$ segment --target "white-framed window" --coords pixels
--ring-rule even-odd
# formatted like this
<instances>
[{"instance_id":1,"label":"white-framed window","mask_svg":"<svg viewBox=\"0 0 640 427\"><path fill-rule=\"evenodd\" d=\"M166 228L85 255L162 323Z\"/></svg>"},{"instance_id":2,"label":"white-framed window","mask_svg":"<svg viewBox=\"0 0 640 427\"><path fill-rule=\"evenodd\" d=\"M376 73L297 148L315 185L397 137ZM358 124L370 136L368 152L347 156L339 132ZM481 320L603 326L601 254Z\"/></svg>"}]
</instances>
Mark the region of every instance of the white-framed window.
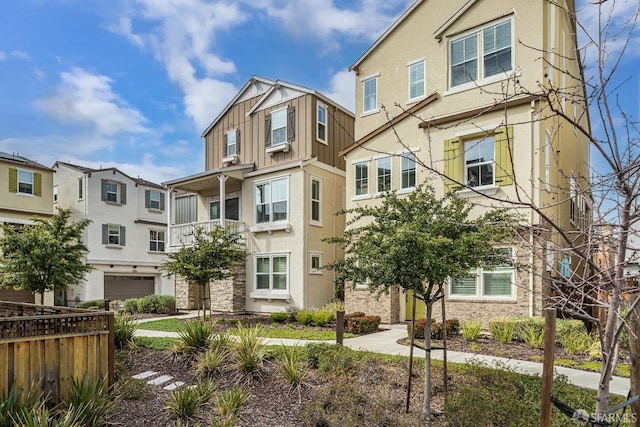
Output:
<instances>
[{"instance_id":1,"label":"white-framed window","mask_svg":"<svg viewBox=\"0 0 640 427\"><path fill-rule=\"evenodd\" d=\"M58 185L55 185L53 188L53 200L54 202L58 202Z\"/></svg>"},{"instance_id":2,"label":"white-framed window","mask_svg":"<svg viewBox=\"0 0 640 427\"><path fill-rule=\"evenodd\" d=\"M450 41L450 87L454 87L475 81L483 80L501 73L513 70L512 25L512 19L510 18L485 27L471 33L465 34Z\"/></svg>"},{"instance_id":3,"label":"white-framed window","mask_svg":"<svg viewBox=\"0 0 640 427\"><path fill-rule=\"evenodd\" d=\"M488 298L514 298L514 271L512 263L505 263L490 268L486 267L482 267L470 271L469 277L454 280L450 280L450 287L449 291L451 297ZM509 247L495 248L499 254L507 258L513 258L513 249Z\"/></svg>"},{"instance_id":4,"label":"white-framed window","mask_svg":"<svg viewBox=\"0 0 640 427\"><path fill-rule=\"evenodd\" d=\"M232 197L225 200L225 216L227 220L234 220L239 221L240 217L240 197ZM220 202L219 200L214 200L209 203L209 220L219 220L221 215Z\"/></svg>"},{"instance_id":5,"label":"white-framed window","mask_svg":"<svg viewBox=\"0 0 640 427\"><path fill-rule=\"evenodd\" d=\"M281 144L287 142L287 110L288 109L284 108L271 113L271 145L273 146Z\"/></svg>"},{"instance_id":6,"label":"white-framed window","mask_svg":"<svg viewBox=\"0 0 640 427\"><path fill-rule=\"evenodd\" d=\"M363 113L371 112L377 110L377 85L378 77L373 77L363 81Z\"/></svg>"},{"instance_id":7,"label":"white-framed window","mask_svg":"<svg viewBox=\"0 0 640 427\"><path fill-rule=\"evenodd\" d=\"M400 182L400 189L402 190L415 188L416 184L416 158L414 153L407 153L401 155Z\"/></svg>"},{"instance_id":8,"label":"white-framed window","mask_svg":"<svg viewBox=\"0 0 640 427\"><path fill-rule=\"evenodd\" d=\"M18 170L17 174L18 180L18 193L23 194L34 195L34 173L30 171Z\"/></svg>"},{"instance_id":9,"label":"white-framed window","mask_svg":"<svg viewBox=\"0 0 640 427\"><path fill-rule=\"evenodd\" d=\"M321 201L322 187L322 183L321 179L311 177L311 193L310 197L311 201L311 223L317 225L321 224Z\"/></svg>"},{"instance_id":10,"label":"white-framed window","mask_svg":"<svg viewBox=\"0 0 640 427\"><path fill-rule=\"evenodd\" d=\"M354 165L355 181L355 196L363 196L369 194L368 179L368 170L369 166L368 162L362 162Z\"/></svg>"},{"instance_id":11,"label":"white-framed window","mask_svg":"<svg viewBox=\"0 0 640 427\"><path fill-rule=\"evenodd\" d=\"M113 246L125 246L125 227L120 225L114 224L102 224L102 243L106 245Z\"/></svg>"},{"instance_id":12,"label":"white-framed window","mask_svg":"<svg viewBox=\"0 0 640 427\"><path fill-rule=\"evenodd\" d=\"M255 261L255 289L258 291L288 291L288 282L289 260L288 254L267 254L265 255L256 255L254 259Z\"/></svg>"},{"instance_id":13,"label":"white-framed window","mask_svg":"<svg viewBox=\"0 0 640 427\"><path fill-rule=\"evenodd\" d=\"M317 107L317 120L316 137L319 142L327 143L327 106L318 102Z\"/></svg>"},{"instance_id":14,"label":"white-framed window","mask_svg":"<svg viewBox=\"0 0 640 427\"><path fill-rule=\"evenodd\" d=\"M116 203L118 198L118 184L113 182L107 182L106 187L107 185L107 201Z\"/></svg>"},{"instance_id":15,"label":"white-framed window","mask_svg":"<svg viewBox=\"0 0 640 427\"><path fill-rule=\"evenodd\" d=\"M104 179L101 182L101 200L109 203L113 203L126 204L126 184L108 180Z\"/></svg>"},{"instance_id":16,"label":"white-framed window","mask_svg":"<svg viewBox=\"0 0 640 427\"><path fill-rule=\"evenodd\" d=\"M494 185L495 174L494 169L495 136L486 136L484 137L465 141L465 176L466 184L471 187L476 187Z\"/></svg>"},{"instance_id":17,"label":"white-framed window","mask_svg":"<svg viewBox=\"0 0 640 427\"><path fill-rule=\"evenodd\" d=\"M311 252L310 255L310 274L322 274L322 253L316 252Z\"/></svg>"},{"instance_id":18,"label":"white-framed window","mask_svg":"<svg viewBox=\"0 0 640 427\"><path fill-rule=\"evenodd\" d=\"M288 219L289 177L275 179L265 182L255 184L255 191L256 223L264 223L283 222Z\"/></svg>"},{"instance_id":19,"label":"white-framed window","mask_svg":"<svg viewBox=\"0 0 640 427\"><path fill-rule=\"evenodd\" d=\"M149 252L165 252L165 231L159 230L150 230L149 237Z\"/></svg>"},{"instance_id":20,"label":"white-framed window","mask_svg":"<svg viewBox=\"0 0 640 427\"><path fill-rule=\"evenodd\" d=\"M384 157L386 158L377 159L376 163L377 185L377 192L380 193L391 191L391 157Z\"/></svg>"},{"instance_id":21,"label":"white-framed window","mask_svg":"<svg viewBox=\"0 0 640 427\"><path fill-rule=\"evenodd\" d=\"M226 145L225 150L225 157L228 156L232 156L237 154L237 132L238 131L234 130L226 133L225 136Z\"/></svg>"},{"instance_id":22,"label":"white-framed window","mask_svg":"<svg viewBox=\"0 0 640 427\"><path fill-rule=\"evenodd\" d=\"M165 210L164 202L165 196L163 192L156 190L145 190L145 207L148 209L161 210Z\"/></svg>"},{"instance_id":23,"label":"white-framed window","mask_svg":"<svg viewBox=\"0 0 640 427\"><path fill-rule=\"evenodd\" d=\"M425 94L425 63L424 59L419 61L415 62L408 65L409 83L409 101L414 100L423 97Z\"/></svg>"}]
</instances>

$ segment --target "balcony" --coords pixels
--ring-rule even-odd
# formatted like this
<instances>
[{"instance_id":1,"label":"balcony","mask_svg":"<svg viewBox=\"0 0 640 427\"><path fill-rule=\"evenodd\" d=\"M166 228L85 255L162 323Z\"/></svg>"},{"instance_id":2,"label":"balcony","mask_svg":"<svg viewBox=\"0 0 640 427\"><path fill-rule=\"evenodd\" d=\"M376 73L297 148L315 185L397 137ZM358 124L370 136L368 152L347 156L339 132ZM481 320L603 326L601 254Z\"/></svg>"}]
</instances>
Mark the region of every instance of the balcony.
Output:
<instances>
[{"instance_id":1,"label":"balcony","mask_svg":"<svg viewBox=\"0 0 640 427\"><path fill-rule=\"evenodd\" d=\"M197 227L201 227L206 233L214 230L216 226L228 227L241 234L244 242L246 242L245 229L244 224L241 222L233 220L227 220L223 221L218 219L219 220L213 220L174 225L169 225L169 249L176 249L183 246L183 245L188 246L194 243L193 233Z\"/></svg>"}]
</instances>

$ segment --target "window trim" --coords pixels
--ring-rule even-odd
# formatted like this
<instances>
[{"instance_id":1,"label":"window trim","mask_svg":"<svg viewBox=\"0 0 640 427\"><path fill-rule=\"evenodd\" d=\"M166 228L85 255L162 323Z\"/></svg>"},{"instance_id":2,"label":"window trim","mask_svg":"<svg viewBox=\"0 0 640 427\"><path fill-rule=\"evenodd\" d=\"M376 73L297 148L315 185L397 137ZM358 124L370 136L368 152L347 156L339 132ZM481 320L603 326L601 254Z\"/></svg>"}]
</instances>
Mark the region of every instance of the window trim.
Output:
<instances>
[{"instance_id":1,"label":"window trim","mask_svg":"<svg viewBox=\"0 0 640 427\"><path fill-rule=\"evenodd\" d=\"M310 211L309 215L311 225L322 226L322 191L323 183L321 178L314 176L310 176L310 190L309 194L310 204ZM318 198L317 200L313 198L313 190L314 182L318 182ZM318 206L318 219L313 219L313 208L315 202Z\"/></svg>"},{"instance_id":2,"label":"window trim","mask_svg":"<svg viewBox=\"0 0 640 427\"><path fill-rule=\"evenodd\" d=\"M35 196L35 172L29 170L23 169L17 169L17 194L25 196ZM31 178L31 182L23 181L19 178L21 173L29 174ZM31 191L29 192L21 191L20 186L21 183L23 183L31 186Z\"/></svg>"},{"instance_id":3,"label":"window trim","mask_svg":"<svg viewBox=\"0 0 640 427\"><path fill-rule=\"evenodd\" d=\"M309 274L316 275L322 275L323 273L323 261L322 263L323 253L321 252L320 252L313 251L309 252ZM314 257L319 259L319 264L318 268L314 268L313 265L313 261Z\"/></svg>"},{"instance_id":4,"label":"window trim","mask_svg":"<svg viewBox=\"0 0 640 427\"><path fill-rule=\"evenodd\" d=\"M107 232L106 237L106 241L105 246L113 248L121 248L126 246L126 242L123 242L123 232L125 227L119 224L109 223L105 223ZM112 227L117 228L117 232L118 242L114 243L110 242L110 237L116 235L111 233Z\"/></svg>"},{"instance_id":5,"label":"window trim","mask_svg":"<svg viewBox=\"0 0 640 427\"><path fill-rule=\"evenodd\" d=\"M271 117L271 127L270 131L271 135L271 144L269 148L280 147L288 142L288 131L287 133L288 125L288 107L284 107L279 109L274 110L269 113ZM274 141L274 133L276 129L273 125L274 121L273 118L274 114L281 113L281 111L284 115L284 127L278 127L277 129L280 129L284 128L284 137L283 141L276 143Z\"/></svg>"},{"instance_id":6,"label":"window trim","mask_svg":"<svg viewBox=\"0 0 640 427\"><path fill-rule=\"evenodd\" d=\"M478 300L501 301L512 302L517 300L516 277L516 270L512 265L510 270L511 280L511 295L500 295L496 296L486 295L484 292L485 287L484 276L484 272L495 271L493 270L485 270L483 266L476 268L475 287L475 294L473 295L453 294L453 279L448 279L448 295L450 300ZM514 260L516 256L516 249L512 246L498 246L493 249L509 249L511 252L511 259Z\"/></svg>"},{"instance_id":7,"label":"window trim","mask_svg":"<svg viewBox=\"0 0 640 427\"><path fill-rule=\"evenodd\" d=\"M162 207L161 198L162 198L161 193L159 190L149 190L149 209L151 210L155 210L160 211ZM153 196L155 192L157 195L157 200L154 200ZM152 203L157 202L157 207L154 207Z\"/></svg>"},{"instance_id":8,"label":"window trim","mask_svg":"<svg viewBox=\"0 0 640 427\"><path fill-rule=\"evenodd\" d=\"M254 193L253 202L253 224L257 227L266 226L267 228L271 225L279 225L288 224L290 217L291 194L290 193L290 182L289 175L285 175L264 180L256 181L253 186ZM272 191L271 187L274 181L286 180L287 186L287 197L286 201L287 203L286 218L283 220L273 221L273 211L272 207L273 203ZM270 200L267 204L269 207L269 221L258 222L256 191L258 186L264 184L269 184L269 196Z\"/></svg>"},{"instance_id":9,"label":"window trim","mask_svg":"<svg viewBox=\"0 0 640 427\"><path fill-rule=\"evenodd\" d=\"M407 153L402 153L400 156L399 181L399 191L402 192L406 191L407 192L415 190L418 181L417 172L417 155L413 152L409 152ZM410 160L413 161L413 165L414 185L412 186L403 187L403 176L405 172L403 162L409 162ZM406 169L407 172L412 169Z\"/></svg>"},{"instance_id":10,"label":"window trim","mask_svg":"<svg viewBox=\"0 0 640 427\"><path fill-rule=\"evenodd\" d=\"M379 111L378 104L378 91L379 93L378 80L379 74L377 74L361 79L362 85L362 111L363 109L361 116L377 113ZM374 104L373 108L369 109L370 110L365 110L367 97L366 92L366 86L367 82L372 82L370 81L375 81Z\"/></svg>"},{"instance_id":11,"label":"window trim","mask_svg":"<svg viewBox=\"0 0 640 427\"><path fill-rule=\"evenodd\" d=\"M328 145L328 107L323 103L318 102L316 110L316 140L321 143ZM324 139L319 137L320 131L320 127L324 125ZM320 119L320 109L324 109L324 124Z\"/></svg>"},{"instance_id":12,"label":"window trim","mask_svg":"<svg viewBox=\"0 0 640 427\"><path fill-rule=\"evenodd\" d=\"M478 137L461 138L460 142L464 145L463 172L463 176L465 185L477 190L480 189L492 188L496 187L496 161L495 134L488 134ZM468 183L468 168L471 166L467 164L467 155L470 151L467 147L467 143L473 143L479 144L490 143L493 151L493 157L490 162L486 161L472 164L472 167L480 166L488 164L492 165L492 182L489 184L479 185L473 186Z\"/></svg>"},{"instance_id":13,"label":"window trim","mask_svg":"<svg viewBox=\"0 0 640 427\"><path fill-rule=\"evenodd\" d=\"M166 232L165 230L155 229L150 228L149 231L149 253L165 253L166 251ZM163 236L163 240L161 240L155 239L157 240L152 239L152 233L158 233L158 237L161 232ZM154 241L156 244L156 250L151 249L151 245ZM163 250L158 250L158 246L161 242Z\"/></svg>"},{"instance_id":14,"label":"window trim","mask_svg":"<svg viewBox=\"0 0 640 427\"><path fill-rule=\"evenodd\" d=\"M369 174L369 160L363 161L353 164L354 168L354 191L353 195L354 199L362 199L370 197ZM365 193L357 194L358 182L362 182L365 178L366 180L367 192ZM366 173L366 177L358 179L356 173L357 175L358 166L363 166L361 165L366 165L367 172Z\"/></svg>"},{"instance_id":15,"label":"window trim","mask_svg":"<svg viewBox=\"0 0 640 427\"><path fill-rule=\"evenodd\" d=\"M249 297L255 298L255 294L280 294L289 295L290 283L290 258L289 253L277 252L275 253L267 253L255 254L253 258L253 276L254 280L253 287L254 294L252 293ZM285 282L286 286L285 289L273 289L273 259L283 257L286 259L286 271L285 276L286 280ZM269 258L269 289L258 289L258 272L257 270L258 260L262 258Z\"/></svg>"},{"instance_id":16,"label":"window trim","mask_svg":"<svg viewBox=\"0 0 640 427\"><path fill-rule=\"evenodd\" d=\"M226 153L227 153L225 157L230 157L238 155L237 150L237 128L232 130L225 133L226 139L225 137L226 144L226 148L225 146ZM229 149L231 145L234 147L234 151L232 154ZM231 134L233 139L233 144L230 144L230 138Z\"/></svg>"},{"instance_id":17,"label":"window trim","mask_svg":"<svg viewBox=\"0 0 640 427\"><path fill-rule=\"evenodd\" d=\"M407 104L416 102L422 99L426 96L426 62L425 58L421 58L416 60L412 61L407 64L408 80L408 97ZM411 88L412 84L411 75L411 71L412 67L422 63L423 69L422 81L423 87L423 94L413 97L411 95Z\"/></svg>"}]
</instances>

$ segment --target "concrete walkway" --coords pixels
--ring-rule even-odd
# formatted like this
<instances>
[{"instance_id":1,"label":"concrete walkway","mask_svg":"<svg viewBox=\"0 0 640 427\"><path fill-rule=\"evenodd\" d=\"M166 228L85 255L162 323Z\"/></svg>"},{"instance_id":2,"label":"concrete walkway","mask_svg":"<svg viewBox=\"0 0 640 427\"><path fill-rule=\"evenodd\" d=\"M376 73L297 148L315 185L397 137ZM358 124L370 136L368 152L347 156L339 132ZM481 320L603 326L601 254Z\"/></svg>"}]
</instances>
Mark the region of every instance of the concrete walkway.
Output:
<instances>
[{"instance_id":1,"label":"concrete walkway","mask_svg":"<svg viewBox=\"0 0 640 427\"><path fill-rule=\"evenodd\" d=\"M401 339L407 337L406 324L395 324L393 325L381 325L385 330L381 332L345 339L344 345L352 349L409 357L409 347L396 342ZM508 367L519 373L542 375L542 363L518 360L492 356L458 352L449 350L447 353L448 361L456 363L466 363L471 359L491 366L495 365ZM600 375L595 372L590 372L563 367L556 367L555 370L557 375L565 375L572 384L588 389L597 390ZM268 345L304 346L308 343L315 342L331 343L331 341L319 341L275 338L265 338L264 342ZM630 388L630 379L621 377L614 377L610 384L610 393L626 396ZM147 330L138 330L135 336L156 337L178 337L178 333ZM443 357L442 350L433 350L432 358L441 360ZM424 358L425 352L418 348L414 348L414 357ZM195 312L179 316L176 318L186 318L195 317ZM159 319L144 319L139 322L144 322Z\"/></svg>"}]
</instances>

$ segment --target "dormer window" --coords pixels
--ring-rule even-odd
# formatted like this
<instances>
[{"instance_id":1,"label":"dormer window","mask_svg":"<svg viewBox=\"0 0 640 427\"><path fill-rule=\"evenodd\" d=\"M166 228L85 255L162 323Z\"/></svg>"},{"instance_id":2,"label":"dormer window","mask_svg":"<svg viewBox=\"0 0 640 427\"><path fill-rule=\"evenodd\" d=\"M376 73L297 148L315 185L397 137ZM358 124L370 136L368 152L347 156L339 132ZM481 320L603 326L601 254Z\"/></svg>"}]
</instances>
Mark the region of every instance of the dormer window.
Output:
<instances>
[{"instance_id":1,"label":"dormer window","mask_svg":"<svg viewBox=\"0 0 640 427\"><path fill-rule=\"evenodd\" d=\"M288 152L290 143L295 139L295 107L291 106L289 107L276 110L265 116L265 146L268 153L272 154L279 151Z\"/></svg>"}]
</instances>

